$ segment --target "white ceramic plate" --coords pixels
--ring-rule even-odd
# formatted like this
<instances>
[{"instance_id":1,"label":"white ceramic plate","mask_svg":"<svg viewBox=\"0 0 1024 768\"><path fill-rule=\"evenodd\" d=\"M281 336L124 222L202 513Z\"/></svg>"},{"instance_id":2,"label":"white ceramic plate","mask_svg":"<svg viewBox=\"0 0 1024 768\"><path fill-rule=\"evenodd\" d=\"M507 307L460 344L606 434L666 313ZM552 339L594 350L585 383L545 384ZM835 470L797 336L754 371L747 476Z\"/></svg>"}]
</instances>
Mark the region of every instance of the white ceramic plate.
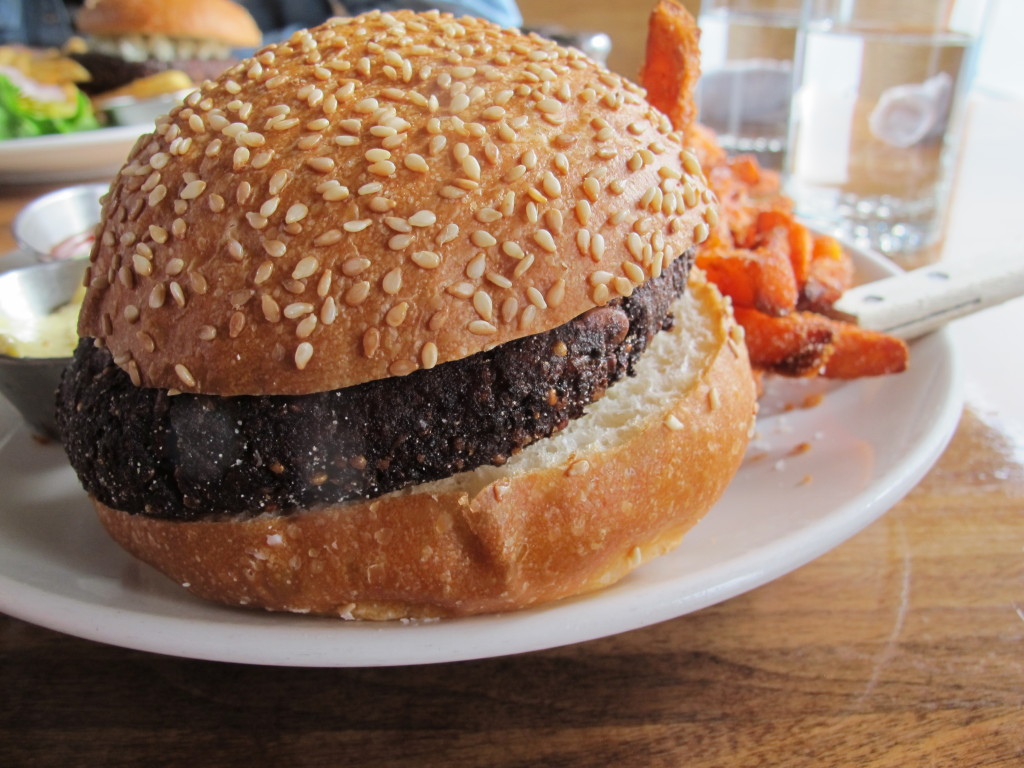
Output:
<instances>
[{"instance_id":1,"label":"white ceramic plate","mask_svg":"<svg viewBox=\"0 0 1024 768\"><path fill-rule=\"evenodd\" d=\"M105 128L69 133L0 141L0 182L16 184L31 183L53 183L112 178L124 163L130 150L139 136L152 129L148 124Z\"/></svg>"},{"instance_id":2,"label":"white ceramic plate","mask_svg":"<svg viewBox=\"0 0 1024 768\"><path fill-rule=\"evenodd\" d=\"M721 501L675 551L644 566L613 587L591 595L519 613L432 622L363 623L232 609L202 602L119 549L103 532L59 447L35 442L4 402L0 406L0 512L0 610L27 621L92 640L171 655L224 661L291 666L374 666L445 662L533 651L624 632L685 614L758 587L828 551L883 514L917 483L941 453L957 425L962 405L961 385L949 336L944 331L913 343L911 370L898 376L839 384L775 382L764 403L776 412L763 415L746 463ZM876 258L859 256L858 271L866 281L884 276L892 269ZM784 411L771 403L800 403L823 388L828 393L817 407ZM793 452L805 442L809 450Z\"/></svg>"}]
</instances>

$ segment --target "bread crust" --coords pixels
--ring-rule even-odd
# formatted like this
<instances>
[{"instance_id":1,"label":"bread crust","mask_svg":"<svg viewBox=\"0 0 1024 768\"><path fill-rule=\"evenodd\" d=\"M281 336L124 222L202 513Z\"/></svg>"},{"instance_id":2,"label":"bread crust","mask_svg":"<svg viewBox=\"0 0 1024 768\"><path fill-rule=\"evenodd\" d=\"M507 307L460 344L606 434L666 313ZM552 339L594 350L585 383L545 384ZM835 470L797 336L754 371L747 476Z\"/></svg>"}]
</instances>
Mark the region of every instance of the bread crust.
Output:
<instances>
[{"instance_id":1,"label":"bread crust","mask_svg":"<svg viewBox=\"0 0 1024 768\"><path fill-rule=\"evenodd\" d=\"M744 345L738 341L731 315L712 286L691 282L714 341L701 356L693 384L648 412L641 428L609 447L582 451L555 465L541 465L471 487L457 477L367 501L331 506L296 515L216 522L174 522L125 514L94 501L102 524L123 547L201 597L234 605L366 619L451 616L514 610L595 590L615 582L642 562L670 550L717 500L741 463L756 409L754 388ZM671 330L680 351L692 329Z\"/></svg>"},{"instance_id":2,"label":"bread crust","mask_svg":"<svg viewBox=\"0 0 1024 768\"><path fill-rule=\"evenodd\" d=\"M642 89L572 50L479 20L405 11L336 20L265 50L198 90L138 142L110 190L98 237L78 332L103 342L137 385L222 395L310 393L410 373L554 327L633 289L706 236L717 215L702 172L664 116L645 101Z\"/></svg>"},{"instance_id":3,"label":"bread crust","mask_svg":"<svg viewBox=\"0 0 1024 768\"><path fill-rule=\"evenodd\" d=\"M244 7L230 0L178 0L159 2L151 0L88 0L75 16L76 26L82 33L101 36L146 35L162 35L174 38L213 40L237 47L250 48L261 45L262 35L254 19Z\"/></svg>"}]
</instances>

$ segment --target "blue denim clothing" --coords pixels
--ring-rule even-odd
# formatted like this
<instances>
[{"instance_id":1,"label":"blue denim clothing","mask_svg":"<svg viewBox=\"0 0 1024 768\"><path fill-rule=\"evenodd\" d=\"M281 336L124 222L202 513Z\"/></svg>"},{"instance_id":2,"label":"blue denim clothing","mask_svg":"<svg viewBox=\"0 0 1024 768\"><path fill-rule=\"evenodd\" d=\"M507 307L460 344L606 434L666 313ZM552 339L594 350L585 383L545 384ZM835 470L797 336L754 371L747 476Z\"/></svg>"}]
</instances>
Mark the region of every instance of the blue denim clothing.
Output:
<instances>
[{"instance_id":1,"label":"blue denim clothing","mask_svg":"<svg viewBox=\"0 0 1024 768\"><path fill-rule=\"evenodd\" d=\"M239 0L251 13L264 33L264 41L268 43L284 39L297 29L313 26L333 15L354 15L376 9L385 10L410 9L420 11L436 9L460 15L473 15L482 17L505 26L519 26L523 21L515 0Z\"/></svg>"},{"instance_id":2,"label":"blue denim clothing","mask_svg":"<svg viewBox=\"0 0 1024 768\"><path fill-rule=\"evenodd\" d=\"M461 15L479 16L505 26L520 26L522 18L515 0L237 0L250 11L263 31L267 43L285 38L297 29L316 25L333 15L362 13L373 9L392 10L407 8L420 11L435 8ZM60 46L73 32L69 14L81 4L80 0L0 0L0 44L17 42L40 46Z\"/></svg>"}]
</instances>

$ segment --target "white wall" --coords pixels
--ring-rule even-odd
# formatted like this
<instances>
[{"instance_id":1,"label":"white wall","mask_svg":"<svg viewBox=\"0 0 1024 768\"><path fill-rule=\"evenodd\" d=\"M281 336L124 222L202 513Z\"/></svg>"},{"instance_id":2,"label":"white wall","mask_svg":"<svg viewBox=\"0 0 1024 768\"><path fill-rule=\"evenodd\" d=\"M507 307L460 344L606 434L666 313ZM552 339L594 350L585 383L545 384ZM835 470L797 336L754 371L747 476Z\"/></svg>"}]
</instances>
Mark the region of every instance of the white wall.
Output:
<instances>
[{"instance_id":1,"label":"white wall","mask_svg":"<svg viewBox=\"0 0 1024 768\"><path fill-rule=\"evenodd\" d=\"M980 52L975 86L977 90L996 95L1024 98L1024 47L1021 40L1021 32L1024 28L1024 0L992 0L986 36Z\"/></svg>"}]
</instances>

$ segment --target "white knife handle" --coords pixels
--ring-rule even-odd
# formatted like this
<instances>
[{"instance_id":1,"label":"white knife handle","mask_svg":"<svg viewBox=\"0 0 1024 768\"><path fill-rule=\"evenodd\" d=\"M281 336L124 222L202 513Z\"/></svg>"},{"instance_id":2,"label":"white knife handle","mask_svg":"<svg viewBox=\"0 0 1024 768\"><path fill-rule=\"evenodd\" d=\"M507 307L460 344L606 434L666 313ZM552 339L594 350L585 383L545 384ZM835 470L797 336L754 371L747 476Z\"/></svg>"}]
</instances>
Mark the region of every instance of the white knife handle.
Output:
<instances>
[{"instance_id":1,"label":"white knife handle","mask_svg":"<svg viewBox=\"0 0 1024 768\"><path fill-rule=\"evenodd\" d=\"M1018 257L974 264L965 262L949 263L941 262L848 290L834 306L838 315L852 317L861 327L881 331L909 340L934 330L952 320L995 305L1024 294L1024 255Z\"/></svg>"}]
</instances>

